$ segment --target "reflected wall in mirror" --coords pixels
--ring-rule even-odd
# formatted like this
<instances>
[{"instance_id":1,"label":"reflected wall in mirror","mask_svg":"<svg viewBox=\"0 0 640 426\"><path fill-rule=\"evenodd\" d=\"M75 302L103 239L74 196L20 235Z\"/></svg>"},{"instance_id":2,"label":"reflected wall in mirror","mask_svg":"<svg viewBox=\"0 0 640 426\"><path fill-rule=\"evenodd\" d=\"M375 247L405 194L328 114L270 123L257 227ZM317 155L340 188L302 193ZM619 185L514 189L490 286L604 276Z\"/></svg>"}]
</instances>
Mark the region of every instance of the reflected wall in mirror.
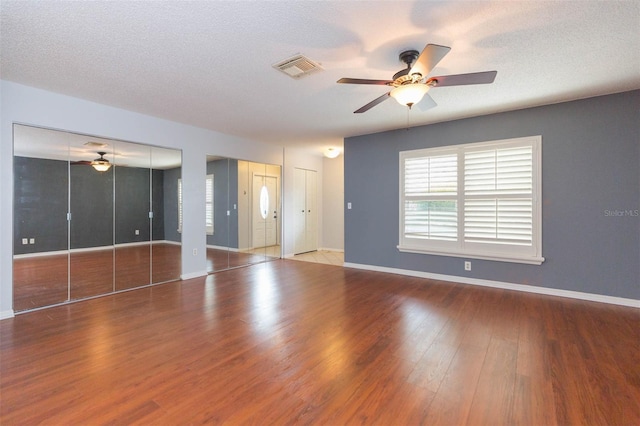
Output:
<instances>
[{"instance_id":1,"label":"reflected wall in mirror","mask_svg":"<svg viewBox=\"0 0 640 426\"><path fill-rule=\"evenodd\" d=\"M209 155L207 159L207 173L206 177L207 187L206 199L207 235L207 271L211 272L243 266L281 257L281 245L280 196L281 174L280 166L270 165Z\"/></svg>"},{"instance_id":2,"label":"reflected wall in mirror","mask_svg":"<svg viewBox=\"0 0 640 426\"><path fill-rule=\"evenodd\" d=\"M79 299L109 293L114 290L113 279L113 270L114 254L113 249L114 227L114 177L115 167L110 167L104 171L99 171L85 162L98 158L100 154L90 152L82 155L83 160L77 159L69 162L69 174L70 180L69 203L70 219L68 223L70 233L69 238L69 299ZM94 146L113 159L113 142L91 140L91 142L102 146ZM76 143L69 137L68 142L74 150L78 149Z\"/></svg>"},{"instance_id":3,"label":"reflected wall in mirror","mask_svg":"<svg viewBox=\"0 0 640 426\"><path fill-rule=\"evenodd\" d=\"M180 175L181 151L22 125L14 126L14 311L21 311L109 293L120 290L177 279L180 275L180 238L177 232L177 181Z\"/></svg>"}]
</instances>

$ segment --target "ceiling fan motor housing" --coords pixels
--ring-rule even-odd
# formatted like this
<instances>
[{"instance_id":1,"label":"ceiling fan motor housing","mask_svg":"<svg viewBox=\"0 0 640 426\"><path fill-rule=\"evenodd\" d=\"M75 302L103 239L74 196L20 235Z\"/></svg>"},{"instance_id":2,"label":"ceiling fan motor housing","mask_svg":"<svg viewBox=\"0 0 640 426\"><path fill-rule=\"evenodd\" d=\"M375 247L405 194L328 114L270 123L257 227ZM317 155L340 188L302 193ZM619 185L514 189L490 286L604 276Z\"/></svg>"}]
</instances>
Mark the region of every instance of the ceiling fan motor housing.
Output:
<instances>
[{"instance_id":1,"label":"ceiling fan motor housing","mask_svg":"<svg viewBox=\"0 0 640 426\"><path fill-rule=\"evenodd\" d=\"M399 60L403 62L408 66L393 75L394 86L416 82L416 78L414 76L410 76L409 73L413 65L419 56L419 52L416 50L409 50L399 53ZM418 76L422 77L419 73Z\"/></svg>"}]
</instances>

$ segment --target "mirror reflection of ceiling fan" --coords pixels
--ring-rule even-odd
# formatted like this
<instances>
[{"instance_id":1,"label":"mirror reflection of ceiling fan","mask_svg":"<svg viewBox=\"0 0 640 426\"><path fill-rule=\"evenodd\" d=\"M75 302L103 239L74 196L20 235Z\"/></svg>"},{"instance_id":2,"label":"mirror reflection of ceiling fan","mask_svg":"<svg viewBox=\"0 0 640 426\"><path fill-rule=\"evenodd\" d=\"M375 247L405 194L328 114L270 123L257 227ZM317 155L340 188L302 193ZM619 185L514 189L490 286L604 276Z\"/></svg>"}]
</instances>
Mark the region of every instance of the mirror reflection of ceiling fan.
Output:
<instances>
[{"instance_id":1,"label":"mirror reflection of ceiling fan","mask_svg":"<svg viewBox=\"0 0 640 426\"><path fill-rule=\"evenodd\" d=\"M85 161L77 161L71 162L71 165L89 165L93 167L96 171L103 172L109 170L112 164L104 157L107 153L103 151L96 152L100 157L94 160L90 161L83 160Z\"/></svg>"},{"instance_id":2,"label":"mirror reflection of ceiling fan","mask_svg":"<svg viewBox=\"0 0 640 426\"><path fill-rule=\"evenodd\" d=\"M420 54L415 50L404 51L398 56L408 67L396 73L391 80L382 80L342 78L337 83L375 85L384 85L393 87L393 89L358 109L353 113L363 113L391 97L395 98L400 104L410 108L414 105L420 103L421 109L425 110L436 106L435 101L426 93L432 88L438 87L493 83L498 71L491 71L463 74L428 77L428 75L441 59L450 51L450 47L428 44Z\"/></svg>"}]
</instances>

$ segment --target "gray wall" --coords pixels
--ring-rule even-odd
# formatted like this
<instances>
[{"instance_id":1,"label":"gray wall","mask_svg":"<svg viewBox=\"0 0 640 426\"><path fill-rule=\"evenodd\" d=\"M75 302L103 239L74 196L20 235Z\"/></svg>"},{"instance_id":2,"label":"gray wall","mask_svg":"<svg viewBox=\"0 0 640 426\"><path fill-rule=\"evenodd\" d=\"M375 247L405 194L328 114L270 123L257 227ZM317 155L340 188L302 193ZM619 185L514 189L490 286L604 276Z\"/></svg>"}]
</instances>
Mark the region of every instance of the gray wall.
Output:
<instances>
[{"instance_id":1,"label":"gray wall","mask_svg":"<svg viewBox=\"0 0 640 426\"><path fill-rule=\"evenodd\" d=\"M229 159L222 159L208 162L207 163L207 174L214 174L214 231L213 235L207 235L207 245L211 245L234 248L238 248L238 211L232 207L238 204L238 164L237 160ZM230 216L225 215L228 209L230 212Z\"/></svg>"},{"instance_id":2,"label":"gray wall","mask_svg":"<svg viewBox=\"0 0 640 426\"><path fill-rule=\"evenodd\" d=\"M106 172L98 172L87 166L70 166L64 161L14 157L15 182L14 195L14 254L23 254L61 250L81 248L104 246L113 244L114 220L113 190L115 177L116 202L115 207L115 244L150 240L151 235L150 222L148 217L150 193L150 174L148 169L121 167L111 169ZM165 235L164 202L164 171L154 169L151 174L153 181L153 203L154 219L153 224L153 240L163 240ZM68 202L72 216L70 232L67 238L67 220ZM22 238L35 238L35 244L22 245ZM68 200L69 176L72 197ZM135 235L135 230L139 230L139 235Z\"/></svg>"},{"instance_id":3,"label":"gray wall","mask_svg":"<svg viewBox=\"0 0 640 426\"><path fill-rule=\"evenodd\" d=\"M164 216L164 235L166 240L177 242L181 242L181 236L178 230L178 196L177 192L178 188L178 179L180 179L181 173L181 167L164 170L164 182L163 186L164 190L164 204L163 208Z\"/></svg>"},{"instance_id":4,"label":"gray wall","mask_svg":"<svg viewBox=\"0 0 640 426\"><path fill-rule=\"evenodd\" d=\"M345 262L529 285L635 299L640 299L640 173L640 90L618 94L413 128L345 139L345 202L352 202L352 209L345 212ZM464 271L462 258L404 253L398 252L399 151L519 137L542 134L543 255L546 260L539 266L480 260L472 260L472 271Z\"/></svg>"},{"instance_id":5,"label":"gray wall","mask_svg":"<svg viewBox=\"0 0 640 426\"><path fill-rule=\"evenodd\" d=\"M13 240L14 254L20 254L49 251L65 250L68 245L67 230L68 190L69 180L67 163L60 161L19 157L14 157L14 215ZM35 245L22 245L22 238L35 238Z\"/></svg>"},{"instance_id":6,"label":"gray wall","mask_svg":"<svg viewBox=\"0 0 640 426\"><path fill-rule=\"evenodd\" d=\"M72 216L70 224L70 248L79 248L108 246L113 244L113 181L114 167L105 172L99 172L91 167L83 165L70 166L71 192L70 204ZM64 232L63 239L66 244L66 227L58 230ZM66 168L67 162L60 161Z\"/></svg>"}]
</instances>

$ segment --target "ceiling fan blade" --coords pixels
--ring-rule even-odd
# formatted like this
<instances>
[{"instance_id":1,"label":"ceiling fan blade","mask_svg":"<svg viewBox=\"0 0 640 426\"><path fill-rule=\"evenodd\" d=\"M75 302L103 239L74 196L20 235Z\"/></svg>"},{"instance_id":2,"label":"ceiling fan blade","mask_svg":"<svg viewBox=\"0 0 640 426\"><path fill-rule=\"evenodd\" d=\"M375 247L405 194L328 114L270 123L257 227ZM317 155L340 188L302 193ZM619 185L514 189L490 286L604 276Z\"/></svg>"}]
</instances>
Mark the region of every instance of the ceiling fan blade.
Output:
<instances>
[{"instance_id":1,"label":"ceiling fan blade","mask_svg":"<svg viewBox=\"0 0 640 426\"><path fill-rule=\"evenodd\" d=\"M418 110L425 111L434 107L438 105L436 103L431 96L427 93L428 94L425 94L421 101L417 103Z\"/></svg>"},{"instance_id":2,"label":"ceiling fan blade","mask_svg":"<svg viewBox=\"0 0 640 426\"><path fill-rule=\"evenodd\" d=\"M449 47L431 44L427 44L413 65L409 73L409 75L417 73L421 74L423 77L428 75L431 71L452 48Z\"/></svg>"},{"instance_id":3,"label":"ceiling fan blade","mask_svg":"<svg viewBox=\"0 0 640 426\"><path fill-rule=\"evenodd\" d=\"M82 160L80 161L74 161L69 164L73 165L90 165L93 163L90 161Z\"/></svg>"},{"instance_id":4,"label":"ceiling fan blade","mask_svg":"<svg viewBox=\"0 0 640 426\"><path fill-rule=\"evenodd\" d=\"M437 83L435 87L452 86L464 85L481 84L488 84L493 83L497 73L497 71L489 71L485 72L481 72L455 75L439 76L430 78L429 81L437 80Z\"/></svg>"},{"instance_id":5,"label":"ceiling fan blade","mask_svg":"<svg viewBox=\"0 0 640 426\"><path fill-rule=\"evenodd\" d=\"M388 85L394 82L391 80L382 80L364 79L344 78L339 79L336 83L356 84L379 85Z\"/></svg>"},{"instance_id":6,"label":"ceiling fan blade","mask_svg":"<svg viewBox=\"0 0 640 426\"><path fill-rule=\"evenodd\" d=\"M375 99L354 112L355 113L363 113L367 111L377 105L381 103L390 97L390 92L387 92L387 93Z\"/></svg>"}]
</instances>

